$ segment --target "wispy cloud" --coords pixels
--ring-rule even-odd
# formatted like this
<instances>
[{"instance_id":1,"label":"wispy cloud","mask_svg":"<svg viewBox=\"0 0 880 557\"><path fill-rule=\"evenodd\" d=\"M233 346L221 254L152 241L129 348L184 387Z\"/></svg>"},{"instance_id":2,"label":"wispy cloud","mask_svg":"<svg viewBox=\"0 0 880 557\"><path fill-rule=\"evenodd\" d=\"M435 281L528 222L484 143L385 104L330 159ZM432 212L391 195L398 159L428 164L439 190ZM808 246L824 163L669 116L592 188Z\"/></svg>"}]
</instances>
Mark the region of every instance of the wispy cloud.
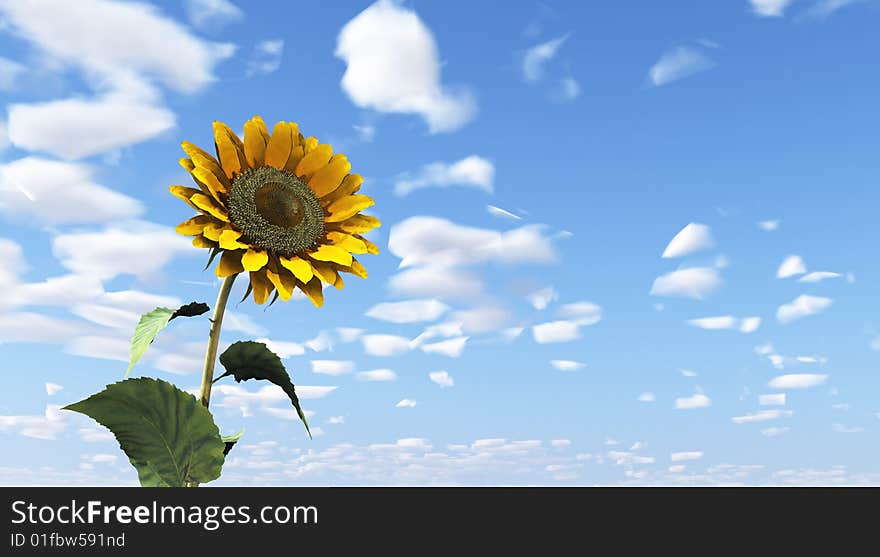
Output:
<instances>
[{"instance_id":1,"label":"wispy cloud","mask_svg":"<svg viewBox=\"0 0 880 557\"><path fill-rule=\"evenodd\" d=\"M801 295L788 304L781 305L777 310L776 316L778 321L783 324L787 324L804 317L820 313L832 305L833 301L831 298L806 295Z\"/></svg>"},{"instance_id":2,"label":"wispy cloud","mask_svg":"<svg viewBox=\"0 0 880 557\"><path fill-rule=\"evenodd\" d=\"M655 86L661 86L686 77L696 74L714 67L714 62L697 49L680 45L662 54L660 58L649 70L649 80Z\"/></svg>"},{"instance_id":3,"label":"wispy cloud","mask_svg":"<svg viewBox=\"0 0 880 557\"><path fill-rule=\"evenodd\" d=\"M663 258L678 258L715 247L710 227L697 223L691 223L687 225L674 236L665 249L662 255Z\"/></svg>"},{"instance_id":4,"label":"wispy cloud","mask_svg":"<svg viewBox=\"0 0 880 557\"><path fill-rule=\"evenodd\" d=\"M536 45L528 49L523 57L521 69L524 79L528 82L535 82L539 81L543 78L545 65L556 56L558 51L568 38L567 34Z\"/></svg>"},{"instance_id":5,"label":"wispy cloud","mask_svg":"<svg viewBox=\"0 0 880 557\"><path fill-rule=\"evenodd\" d=\"M763 17L782 17L786 8L794 0L749 0L753 13L758 16Z\"/></svg>"},{"instance_id":6,"label":"wispy cloud","mask_svg":"<svg viewBox=\"0 0 880 557\"><path fill-rule=\"evenodd\" d=\"M472 155L453 163L436 162L426 165L415 175L404 175L395 182L395 193L400 196L405 196L416 190L431 187L447 187L458 186L475 188L492 193L495 171L494 165L488 160L480 156Z\"/></svg>"}]
</instances>

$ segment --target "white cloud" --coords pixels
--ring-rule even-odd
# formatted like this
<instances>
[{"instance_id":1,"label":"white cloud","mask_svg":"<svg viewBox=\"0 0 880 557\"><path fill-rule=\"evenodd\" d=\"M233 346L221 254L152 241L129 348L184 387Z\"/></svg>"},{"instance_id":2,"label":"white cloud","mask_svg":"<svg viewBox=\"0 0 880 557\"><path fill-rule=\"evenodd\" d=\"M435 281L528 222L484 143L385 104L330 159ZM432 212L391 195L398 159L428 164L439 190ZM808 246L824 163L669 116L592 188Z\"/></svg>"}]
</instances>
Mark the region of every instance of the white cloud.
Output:
<instances>
[{"instance_id":1,"label":"white cloud","mask_svg":"<svg viewBox=\"0 0 880 557\"><path fill-rule=\"evenodd\" d=\"M548 41L534 46L527 50L522 60L522 65L521 69L525 80L529 82L539 82L543 77L545 64L553 59L557 53L559 49L567 39L569 35L564 35Z\"/></svg>"},{"instance_id":2,"label":"white cloud","mask_svg":"<svg viewBox=\"0 0 880 557\"><path fill-rule=\"evenodd\" d=\"M487 205L486 208L489 214L496 217L514 220L521 220L522 217L504 209L493 205ZM1 145L0 149L2 149Z\"/></svg>"},{"instance_id":3,"label":"white cloud","mask_svg":"<svg viewBox=\"0 0 880 557\"><path fill-rule=\"evenodd\" d=\"M367 316L381 320L396 323L411 323L429 321L433 321L439 318L449 309L447 305L435 299L419 299L399 302L381 303L373 306L366 312Z\"/></svg>"},{"instance_id":4,"label":"white cloud","mask_svg":"<svg viewBox=\"0 0 880 557\"><path fill-rule=\"evenodd\" d=\"M285 42L281 39L260 41L255 47L251 59L248 61L246 73L248 76L261 75L267 75L276 71L280 68L282 60Z\"/></svg>"},{"instance_id":5,"label":"white cloud","mask_svg":"<svg viewBox=\"0 0 880 557\"><path fill-rule=\"evenodd\" d=\"M793 0L749 0L753 13L761 17L779 17L784 15L784 11L786 8Z\"/></svg>"},{"instance_id":6,"label":"white cloud","mask_svg":"<svg viewBox=\"0 0 880 557\"><path fill-rule=\"evenodd\" d=\"M824 383L829 376L825 374L786 374L774 378L767 384L770 388L783 390L788 389L797 389L813 387Z\"/></svg>"},{"instance_id":7,"label":"white cloud","mask_svg":"<svg viewBox=\"0 0 880 557\"><path fill-rule=\"evenodd\" d=\"M763 410L746 414L747 415L730 418L736 424L751 423L760 422L777 419L781 417L788 417L794 414L790 411L786 411L777 409L771 410Z\"/></svg>"},{"instance_id":8,"label":"white cloud","mask_svg":"<svg viewBox=\"0 0 880 557\"><path fill-rule=\"evenodd\" d=\"M715 244L709 227L705 225L696 223L691 223L687 225L674 236L665 249L662 255L663 258L676 258L713 248Z\"/></svg>"},{"instance_id":9,"label":"white cloud","mask_svg":"<svg viewBox=\"0 0 880 557\"><path fill-rule=\"evenodd\" d=\"M187 15L191 24L198 29L216 30L228 24L241 20L244 16L243 11L227 0L186 0Z\"/></svg>"},{"instance_id":10,"label":"white cloud","mask_svg":"<svg viewBox=\"0 0 880 557\"><path fill-rule=\"evenodd\" d=\"M79 274L108 280L120 275L128 274L144 278L153 277L178 254L193 255L193 250L188 239L182 237L169 228L145 222L133 222L121 224L113 224L100 231L94 232L72 232L58 235L53 239L52 250L63 266Z\"/></svg>"},{"instance_id":11,"label":"white cloud","mask_svg":"<svg viewBox=\"0 0 880 557\"><path fill-rule=\"evenodd\" d=\"M679 370L681 375L687 377L694 377L698 376L698 373L694 371L685 369L681 369L683 370Z\"/></svg>"},{"instance_id":12,"label":"white cloud","mask_svg":"<svg viewBox=\"0 0 880 557\"><path fill-rule=\"evenodd\" d=\"M758 222L758 227L763 230L768 232L777 230L779 228L780 222L779 220L767 220Z\"/></svg>"},{"instance_id":13,"label":"white cloud","mask_svg":"<svg viewBox=\"0 0 880 557\"><path fill-rule=\"evenodd\" d=\"M431 296L445 299L476 298L483 292L484 286L481 278L470 272L457 269L433 265L408 269L391 277L389 284L392 291L402 295Z\"/></svg>"},{"instance_id":14,"label":"white cloud","mask_svg":"<svg viewBox=\"0 0 880 557\"><path fill-rule=\"evenodd\" d=\"M797 255L788 255L783 261L777 270L776 277L780 279L806 273L805 263L801 257Z\"/></svg>"},{"instance_id":15,"label":"white cloud","mask_svg":"<svg viewBox=\"0 0 880 557\"><path fill-rule=\"evenodd\" d=\"M335 425L344 424L345 422L345 417L343 416L332 416L326 420L327 425L328 424Z\"/></svg>"},{"instance_id":16,"label":"white cloud","mask_svg":"<svg viewBox=\"0 0 880 557\"><path fill-rule=\"evenodd\" d=\"M243 416L251 416L251 407L256 406L262 408L269 407L278 403L290 404L288 396L280 387L273 385L260 386L256 391L251 391L242 385L218 383L212 388L212 403L216 402L216 406L237 409L241 410ZM299 399L304 400L323 398L335 390L337 386L314 386L296 385L296 392Z\"/></svg>"},{"instance_id":17,"label":"white cloud","mask_svg":"<svg viewBox=\"0 0 880 557\"><path fill-rule=\"evenodd\" d=\"M672 462L676 462L693 460L697 460L703 457L703 451L684 451L682 452L674 452L670 454L670 459Z\"/></svg>"},{"instance_id":18,"label":"white cloud","mask_svg":"<svg viewBox=\"0 0 880 557\"><path fill-rule=\"evenodd\" d=\"M352 372L354 368L354 363L350 361L328 360L312 360L311 363L313 373L335 376L346 374Z\"/></svg>"},{"instance_id":19,"label":"white cloud","mask_svg":"<svg viewBox=\"0 0 880 557\"><path fill-rule=\"evenodd\" d=\"M603 313L602 307L594 303L586 301L581 301L562 305L556 312L559 316L576 320L582 325L592 325L601 321Z\"/></svg>"},{"instance_id":20,"label":"white cloud","mask_svg":"<svg viewBox=\"0 0 880 557\"><path fill-rule=\"evenodd\" d=\"M825 271L814 271L816 272L811 272L799 278L797 282L810 283L817 283L829 279L838 278L844 276L840 273Z\"/></svg>"},{"instance_id":21,"label":"white cloud","mask_svg":"<svg viewBox=\"0 0 880 557\"><path fill-rule=\"evenodd\" d=\"M403 398L399 402L395 404L395 407L400 408L411 408L417 406L417 401L411 399Z\"/></svg>"},{"instance_id":22,"label":"white cloud","mask_svg":"<svg viewBox=\"0 0 880 557\"><path fill-rule=\"evenodd\" d=\"M54 440L59 433L63 432L66 426L58 405L46 405L44 416L34 415L0 415L0 430L15 429L21 436L47 440Z\"/></svg>"},{"instance_id":23,"label":"white cloud","mask_svg":"<svg viewBox=\"0 0 880 557\"><path fill-rule=\"evenodd\" d=\"M542 227L534 225L524 226L504 232L460 225L441 218L425 216L411 217L392 227L389 238L388 247L392 253L402 259L400 267L409 267L418 265L451 266L486 262L501 263L552 263L559 259L549 237L544 235Z\"/></svg>"},{"instance_id":24,"label":"white cloud","mask_svg":"<svg viewBox=\"0 0 880 557\"><path fill-rule=\"evenodd\" d=\"M831 15L835 12L843 8L854 4L862 0L820 0L811 7L807 13L811 17L819 19L823 19Z\"/></svg>"},{"instance_id":25,"label":"white cloud","mask_svg":"<svg viewBox=\"0 0 880 557\"><path fill-rule=\"evenodd\" d=\"M721 283L721 278L717 269L709 267L692 267L671 272L656 278L649 293L654 296L691 298L701 300L718 288Z\"/></svg>"},{"instance_id":26,"label":"white cloud","mask_svg":"<svg viewBox=\"0 0 880 557\"><path fill-rule=\"evenodd\" d=\"M759 395L759 404L762 406L781 406L786 404L786 393L779 393L777 394L765 394Z\"/></svg>"},{"instance_id":27,"label":"white cloud","mask_svg":"<svg viewBox=\"0 0 880 557\"><path fill-rule=\"evenodd\" d=\"M532 327L533 336L536 343L542 344L564 342L572 341L580 338L580 325L577 321L559 320L536 325Z\"/></svg>"},{"instance_id":28,"label":"white cloud","mask_svg":"<svg viewBox=\"0 0 880 557\"><path fill-rule=\"evenodd\" d=\"M154 77L173 89L188 92L194 92L214 82L213 69L217 64L234 53L234 45L206 42L192 35L184 26L165 16L152 5L134 2L113 2L106 0L79 0L72 2L53 0L30 0L26 2L1 0L0 11L17 32L40 47L43 51L56 59L102 75L112 74L122 69L139 72ZM122 119L121 125L127 124L127 119Z\"/></svg>"},{"instance_id":29,"label":"white cloud","mask_svg":"<svg viewBox=\"0 0 880 557\"><path fill-rule=\"evenodd\" d=\"M558 97L562 100L567 101L571 101L579 97L582 90L579 82L569 75L559 81Z\"/></svg>"},{"instance_id":30,"label":"white cloud","mask_svg":"<svg viewBox=\"0 0 880 557\"><path fill-rule=\"evenodd\" d=\"M94 98L88 99L77 97L40 103L12 104L8 107L10 141L16 146L27 150L48 152L66 159L77 159L142 142L166 132L177 124L173 112L161 106L158 92L152 86L136 77L128 75L123 79L116 79L101 87L109 90Z\"/></svg>"},{"instance_id":31,"label":"white cloud","mask_svg":"<svg viewBox=\"0 0 880 557\"><path fill-rule=\"evenodd\" d=\"M16 87L19 76L26 71L26 67L25 66L13 60L0 56L0 91L8 91L12 90Z\"/></svg>"},{"instance_id":32,"label":"white cloud","mask_svg":"<svg viewBox=\"0 0 880 557\"><path fill-rule=\"evenodd\" d=\"M711 399L703 393L696 393L693 395L688 397L678 398L675 399L675 409L694 409L707 407L711 405Z\"/></svg>"},{"instance_id":33,"label":"white cloud","mask_svg":"<svg viewBox=\"0 0 880 557\"><path fill-rule=\"evenodd\" d=\"M342 89L357 106L390 113L418 114L425 120L431 133L452 132L462 127L476 115L477 105L471 94L465 89L449 90L441 84L441 65L433 36L415 12L389 0L379 0L345 24L338 37L335 55L345 61L347 67L341 82Z\"/></svg>"},{"instance_id":34,"label":"white cloud","mask_svg":"<svg viewBox=\"0 0 880 557\"><path fill-rule=\"evenodd\" d=\"M101 222L137 217L144 212L144 206L137 200L92 182L92 169L86 165L49 160L35 157L26 157L0 166L0 212L13 216L19 215L44 224L75 224Z\"/></svg>"},{"instance_id":35,"label":"white cloud","mask_svg":"<svg viewBox=\"0 0 880 557\"><path fill-rule=\"evenodd\" d=\"M860 433L865 431L865 429L861 427L846 426L838 423L833 423L832 427L835 432L842 433Z\"/></svg>"},{"instance_id":36,"label":"white cloud","mask_svg":"<svg viewBox=\"0 0 880 557\"><path fill-rule=\"evenodd\" d=\"M430 380L444 388L450 387L454 387L454 381L447 371L435 371L428 374Z\"/></svg>"},{"instance_id":37,"label":"white cloud","mask_svg":"<svg viewBox=\"0 0 880 557\"><path fill-rule=\"evenodd\" d=\"M116 439L110 431L102 427L101 428L95 427L91 427L89 428L84 428L78 429L77 433L80 439L85 442L108 442L113 441Z\"/></svg>"},{"instance_id":38,"label":"white cloud","mask_svg":"<svg viewBox=\"0 0 880 557\"><path fill-rule=\"evenodd\" d=\"M224 330L240 332L253 337L260 337L267 333L266 329L250 316L240 312L226 310L223 326Z\"/></svg>"},{"instance_id":39,"label":"white cloud","mask_svg":"<svg viewBox=\"0 0 880 557\"><path fill-rule=\"evenodd\" d=\"M377 356L394 356L407 352L410 348L410 340L400 336L384 334L371 334L369 335L363 335L360 339L367 354Z\"/></svg>"},{"instance_id":40,"label":"white cloud","mask_svg":"<svg viewBox=\"0 0 880 557\"><path fill-rule=\"evenodd\" d=\"M637 397L637 401L642 402L655 402L656 398L655 394L651 392L643 392Z\"/></svg>"},{"instance_id":41,"label":"white cloud","mask_svg":"<svg viewBox=\"0 0 880 557\"><path fill-rule=\"evenodd\" d=\"M805 295L801 295L788 304L784 304L779 307L776 314L777 320L784 325L807 316L814 315L822 312L832 304L833 300L830 298Z\"/></svg>"},{"instance_id":42,"label":"white cloud","mask_svg":"<svg viewBox=\"0 0 880 557\"><path fill-rule=\"evenodd\" d=\"M456 311L451 314L451 319L460 324L463 331L470 333L483 333L498 330L508 323L510 317L510 313L506 308L495 305L485 305L463 310Z\"/></svg>"},{"instance_id":43,"label":"white cloud","mask_svg":"<svg viewBox=\"0 0 880 557\"><path fill-rule=\"evenodd\" d=\"M341 342L345 343L357 341L361 337L364 332L363 329L348 327L340 327L336 329L339 336Z\"/></svg>"},{"instance_id":44,"label":"white cloud","mask_svg":"<svg viewBox=\"0 0 880 557\"><path fill-rule=\"evenodd\" d=\"M460 337L425 345L420 346L422 351L429 354L438 354L455 358L460 357L466 346L469 337Z\"/></svg>"},{"instance_id":45,"label":"white cloud","mask_svg":"<svg viewBox=\"0 0 880 557\"><path fill-rule=\"evenodd\" d=\"M266 344L267 348L278 355L280 358L285 359L293 356L297 356L305 354L305 348L302 344L293 342L276 341L265 338L261 338L256 341Z\"/></svg>"},{"instance_id":46,"label":"white cloud","mask_svg":"<svg viewBox=\"0 0 880 557\"><path fill-rule=\"evenodd\" d=\"M553 367L559 370L564 371L572 371L584 368L586 364L577 361L567 360L551 360L550 362Z\"/></svg>"},{"instance_id":47,"label":"white cloud","mask_svg":"<svg viewBox=\"0 0 880 557\"><path fill-rule=\"evenodd\" d=\"M59 384L50 382L45 382L45 388L47 395L52 396L63 390L63 386Z\"/></svg>"},{"instance_id":48,"label":"white cloud","mask_svg":"<svg viewBox=\"0 0 880 557\"><path fill-rule=\"evenodd\" d=\"M101 359L106 359L124 362L128 362L130 358L130 341L123 337L113 337L97 335L82 335L71 339L65 346L65 352L75 355Z\"/></svg>"},{"instance_id":49,"label":"white cloud","mask_svg":"<svg viewBox=\"0 0 880 557\"><path fill-rule=\"evenodd\" d=\"M661 86L671 82L712 68L715 63L699 51L693 48L681 46L665 52L649 71L650 82L655 86Z\"/></svg>"},{"instance_id":50,"label":"white cloud","mask_svg":"<svg viewBox=\"0 0 880 557\"><path fill-rule=\"evenodd\" d=\"M376 133L376 127L372 125L353 125L353 128L357 133L361 141L368 142L366 143L372 142L375 137Z\"/></svg>"},{"instance_id":51,"label":"white cloud","mask_svg":"<svg viewBox=\"0 0 880 557\"><path fill-rule=\"evenodd\" d=\"M755 331L760 327L762 320L761 318L756 316L742 318L740 325L740 331L747 334L751 333Z\"/></svg>"},{"instance_id":52,"label":"white cloud","mask_svg":"<svg viewBox=\"0 0 880 557\"><path fill-rule=\"evenodd\" d=\"M358 372L357 377L362 380L373 382L379 382L392 381L396 379L397 375L393 370L387 369L379 369L375 370Z\"/></svg>"},{"instance_id":53,"label":"white cloud","mask_svg":"<svg viewBox=\"0 0 880 557\"><path fill-rule=\"evenodd\" d=\"M535 291L526 297L529 302L535 309L542 310L558 299L558 294L552 286Z\"/></svg>"},{"instance_id":54,"label":"white cloud","mask_svg":"<svg viewBox=\"0 0 880 557\"><path fill-rule=\"evenodd\" d=\"M8 147L9 143L9 139L7 125L4 120L0 120L0 154Z\"/></svg>"},{"instance_id":55,"label":"white cloud","mask_svg":"<svg viewBox=\"0 0 880 557\"><path fill-rule=\"evenodd\" d=\"M734 317L730 315L725 316L709 317L688 320L688 323L696 327L709 330L732 329L737 326L738 320Z\"/></svg>"},{"instance_id":56,"label":"white cloud","mask_svg":"<svg viewBox=\"0 0 880 557\"><path fill-rule=\"evenodd\" d=\"M740 319L730 315L718 316L692 319L688 320L689 324L696 327L709 330L730 330L737 329L741 332L746 333L752 333L758 329L762 321L760 317L748 317Z\"/></svg>"},{"instance_id":57,"label":"white cloud","mask_svg":"<svg viewBox=\"0 0 880 557\"><path fill-rule=\"evenodd\" d=\"M791 427L785 426L783 427L772 427L761 429L761 434L767 437L774 437L785 434L789 431Z\"/></svg>"},{"instance_id":58,"label":"white cloud","mask_svg":"<svg viewBox=\"0 0 880 557\"><path fill-rule=\"evenodd\" d=\"M476 188L489 193L493 192L493 186L495 171L494 165L488 160L479 156L472 155L453 163L436 162L426 165L414 176L406 175L396 181L394 190L397 195L404 196L416 190L431 187L437 187L444 188L454 186L462 186Z\"/></svg>"},{"instance_id":59,"label":"white cloud","mask_svg":"<svg viewBox=\"0 0 880 557\"><path fill-rule=\"evenodd\" d=\"M0 342L63 342L69 339L74 335L82 332L82 324L32 312L10 312L8 313L0 313Z\"/></svg>"}]
</instances>

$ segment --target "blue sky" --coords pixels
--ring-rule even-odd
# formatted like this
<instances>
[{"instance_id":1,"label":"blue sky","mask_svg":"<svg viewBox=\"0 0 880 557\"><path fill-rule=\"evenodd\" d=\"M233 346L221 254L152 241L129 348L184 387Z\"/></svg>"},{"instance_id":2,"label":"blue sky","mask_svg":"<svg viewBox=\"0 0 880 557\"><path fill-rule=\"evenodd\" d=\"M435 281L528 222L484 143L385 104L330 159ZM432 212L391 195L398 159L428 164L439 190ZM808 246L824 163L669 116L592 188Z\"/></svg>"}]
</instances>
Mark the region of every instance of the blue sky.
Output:
<instances>
[{"instance_id":1,"label":"blue sky","mask_svg":"<svg viewBox=\"0 0 880 557\"><path fill-rule=\"evenodd\" d=\"M878 4L871 0L731 0L723 2L247 2L196 0L152 4L103 0L0 2L0 287L0 354L5 374L0 406L1 484L133 484L136 478L111 436L82 416L56 410L123 377L128 338L140 314L156 306L215 299L217 282L203 267L206 257L171 229L191 214L166 188L189 180L177 163L182 139L210 148L213 119L238 129L255 113L270 123L287 119L348 155L384 225L370 236L383 253L365 258L369 279L350 279L317 310L301 298L267 308L233 303L222 340L264 339L284 357L317 435L310 441L275 386L217 383L211 405L223 432L246 431L215 485L500 485L877 483L880 334L875 248L878 108ZM135 371L196 389L207 322L191 320L166 329Z\"/></svg>"}]
</instances>

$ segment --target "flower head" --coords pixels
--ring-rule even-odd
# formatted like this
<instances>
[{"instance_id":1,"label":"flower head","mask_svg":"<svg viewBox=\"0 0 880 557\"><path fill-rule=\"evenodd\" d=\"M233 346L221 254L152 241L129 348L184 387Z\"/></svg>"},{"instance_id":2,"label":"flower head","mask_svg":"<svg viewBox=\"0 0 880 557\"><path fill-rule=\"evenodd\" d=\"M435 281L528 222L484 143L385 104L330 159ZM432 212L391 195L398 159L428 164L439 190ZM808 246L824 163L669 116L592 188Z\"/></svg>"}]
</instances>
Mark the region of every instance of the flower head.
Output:
<instances>
[{"instance_id":1,"label":"flower head","mask_svg":"<svg viewBox=\"0 0 880 557\"><path fill-rule=\"evenodd\" d=\"M297 287L317 306L323 305L322 281L341 289L344 283L340 273L350 273L365 279L367 271L352 254L378 253L378 248L361 234L379 226L380 220L360 212L374 204L373 198L357 193L363 181L361 175L349 173L351 166L345 155L333 153L332 147L312 137L304 138L295 122L278 122L270 135L262 119L257 115L245 124L243 141L222 122L214 122L216 158L188 141L181 144L187 156L179 162L192 176L199 189L174 184L169 190L200 213L177 226L177 233L193 237L193 246L211 249L211 260L221 255L215 271L220 278L248 271L254 302L264 304L273 292L282 300L288 301Z\"/></svg>"}]
</instances>

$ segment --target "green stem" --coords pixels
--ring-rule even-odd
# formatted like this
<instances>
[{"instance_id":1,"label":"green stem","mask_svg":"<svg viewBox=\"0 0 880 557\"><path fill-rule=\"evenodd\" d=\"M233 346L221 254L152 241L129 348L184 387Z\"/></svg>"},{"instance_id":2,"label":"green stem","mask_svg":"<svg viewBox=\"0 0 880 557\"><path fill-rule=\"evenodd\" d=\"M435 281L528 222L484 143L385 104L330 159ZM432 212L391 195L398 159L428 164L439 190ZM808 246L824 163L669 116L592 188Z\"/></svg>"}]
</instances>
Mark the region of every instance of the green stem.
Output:
<instances>
[{"instance_id":1,"label":"green stem","mask_svg":"<svg viewBox=\"0 0 880 557\"><path fill-rule=\"evenodd\" d=\"M225 278L220 288L214 310L205 357L199 396L199 400L205 408L209 407L215 365L222 324L227 302L234 282L238 274ZM198 482L188 482L187 487L198 487Z\"/></svg>"},{"instance_id":2,"label":"green stem","mask_svg":"<svg viewBox=\"0 0 880 557\"><path fill-rule=\"evenodd\" d=\"M199 399L203 406L208 408L213 380L215 361L216 362L220 333L227 302L234 282L238 274L229 276L225 279L220 288L214 310L209 336L202 376Z\"/></svg>"}]
</instances>

